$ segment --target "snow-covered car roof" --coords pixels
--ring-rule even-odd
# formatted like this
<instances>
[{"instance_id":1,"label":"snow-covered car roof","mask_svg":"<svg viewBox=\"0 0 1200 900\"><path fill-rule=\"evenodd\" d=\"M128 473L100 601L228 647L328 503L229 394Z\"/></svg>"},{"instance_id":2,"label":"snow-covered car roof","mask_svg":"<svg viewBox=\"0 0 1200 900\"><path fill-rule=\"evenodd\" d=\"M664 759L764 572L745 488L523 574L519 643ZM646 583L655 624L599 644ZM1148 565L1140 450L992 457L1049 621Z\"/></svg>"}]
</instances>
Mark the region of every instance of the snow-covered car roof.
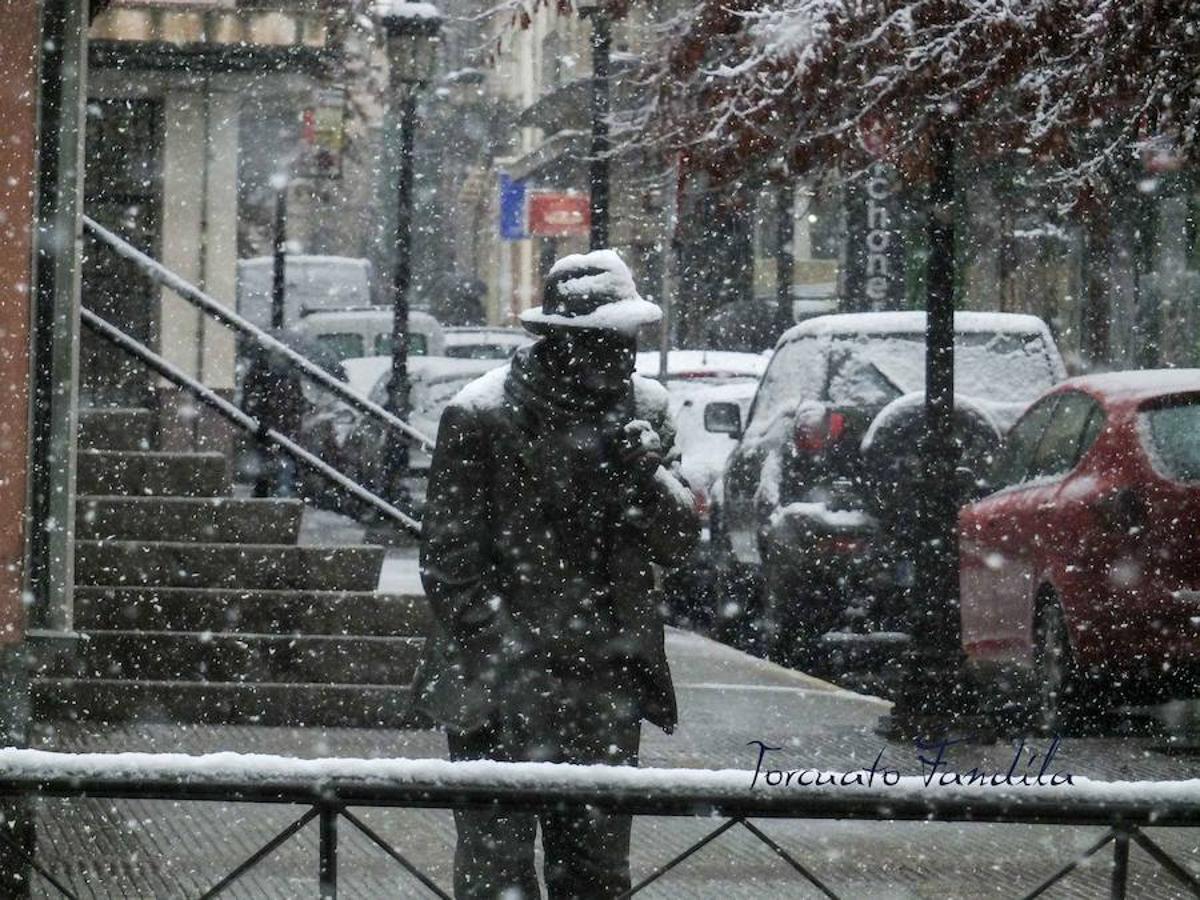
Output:
<instances>
[{"instance_id":1,"label":"snow-covered car roof","mask_svg":"<svg viewBox=\"0 0 1200 900\"><path fill-rule=\"evenodd\" d=\"M714 378L744 377L757 379L765 372L770 360L768 355L730 351L697 350L673 350L668 353L668 378ZM658 351L645 351L637 354L636 372L648 377L656 377L660 370L660 355Z\"/></svg>"},{"instance_id":2,"label":"snow-covered car roof","mask_svg":"<svg viewBox=\"0 0 1200 900\"><path fill-rule=\"evenodd\" d=\"M1200 369L1154 369L1150 370L1133 370L1094 374L1075 377L1061 384L1059 390L1080 389L1088 390L1107 396L1120 396L1131 399L1144 399L1181 392L1200 391Z\"/></svg>"},{"instance_id":3,"label":"snow-covered car roof","mask_svg":"<svg viewBox=\"0 0 1200 900\"><path fill-rule=\"evenodd\" d=\"M439 381L447 379L474 377L503 364L503 360L489 360L467 359L432 356L414 356L409 358L408 365L409 378L414 383ZM363 396L367 396L383 376L392 369L392 356L372 356L346 359L341 362L346 380L351 389Z\"/></svg>"},{"instance_id":4,"label":"snow-covered car roof","mask_svg":"<svg viewBox=\"0 0 1200 900\"><path fill-rule=\"evenodd\" d=\"M498 344L523 346L532 342L536 339L525 331L513 328L491 327L475 327L459 326L445 329L446 346L457 346L475 344Z\"/></svg>"},{"instance_id":5,"label":"snow-covered car roof","mask_svg":"<svg viewBox=\"0 0 1200 900\"><path fill-rule=\"evenodd\" d=\"M310 325L321 324L351 324L364 321L379 322L390 322L393 317L393 309L385 306L363 306L357 307L306 311L302 316L301 321ZM431 314L411 309L408 313L408 322L410 327L415 326L427 331L436 329L439 324Z\"/></svg>"},{"instance_id":6,"label":"snow-covered car roof","mask_svg":"<svg viewBox=\"0 0 1200 900\"><path fill-rule=\"evenodd\" d=\"M804 336L859 334L894 334L923 333L926 327L926 313L921 311L847 313L814 317L791 328L779 339L777 347ZM1048 328L1039 317L1024 314L989 312L955 312L954 317L955 330L961 333L982 332L1044 334L1049 339Z\"/></svg>"}]
</instances>

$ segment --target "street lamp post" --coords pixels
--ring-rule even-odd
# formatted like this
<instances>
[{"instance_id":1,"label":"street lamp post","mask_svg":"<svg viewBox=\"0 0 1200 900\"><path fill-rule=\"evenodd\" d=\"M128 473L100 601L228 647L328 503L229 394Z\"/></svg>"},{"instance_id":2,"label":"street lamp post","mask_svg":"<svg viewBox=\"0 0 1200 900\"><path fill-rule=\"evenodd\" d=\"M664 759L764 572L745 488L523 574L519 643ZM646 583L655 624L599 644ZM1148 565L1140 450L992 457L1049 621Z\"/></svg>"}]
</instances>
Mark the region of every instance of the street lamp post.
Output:
<instances>
[{"instance_id":1,"label":"street lamp post","mask_svg":"<svg viewBox=\"0 0 1200 900\"><path fill-rule=\"evenodd\" d=\"M963 676L959 603L957 521L958 448L954 438L954 257L955 133L953 122L943 122L935 140L928 230L926 368L926 390L923 433L920 444L922 490L918 493L918 529L909 626L912 641L905 652L903 681L890 716L882 719L880 730L892 738L937 737L977 722L970 710L969 688Z\"/></svg>"},{"instance_id":2,"label":"street lamp post","mask_svg":"<svg viewBox=\"0 0 1200 900\"><path fill-rule=\"evenodd\" d=\"M389 111L393 121L393 131L399 135L399 145L396 149L396 209L392 282L393 323L392 334L392 371L387 400L388 410L401 419L408 418L410 387L407 368L408 297L411 280L411 256L413 193L413 151L418 91L432 78L436 63L437 38L442 24L441 13L430 3L379 1L374 8L386 37L389 66L389 81L392 91ZM403 485L410 461L406 442L397 440L389 443L387 467L392 496L398 500L405 496Z\"/></svg>"},{"instance_id":3,"label":"street lamp post","mask_svg":"<svg viewBox=\"0 0 1200 900\"><path fill-rule=\"evenodd\" d=\"M277 331L282 330L285 325L286 273L287 237L286 233L288 180L286 174L278 173L271 178L271 185L275 192L273 248L273 264L271 318L271 327Z\"/></svg>"},{"instance_id":4,"label":"street lamp post","mask_svg":"<svg viewBox=\"0 0 1200 900\"><path fill-rule=\"evenodd\" d=\"M591 147L589 166L590 208L590 250L605 249L609 243L609 198L610 190L609 153L610 149L609 128L610 98L609 90L611 39L611 20L602 3L593 0L578 5L579 13L591 20L592 75L591 84Z\"/></svg>"}]
</instances>

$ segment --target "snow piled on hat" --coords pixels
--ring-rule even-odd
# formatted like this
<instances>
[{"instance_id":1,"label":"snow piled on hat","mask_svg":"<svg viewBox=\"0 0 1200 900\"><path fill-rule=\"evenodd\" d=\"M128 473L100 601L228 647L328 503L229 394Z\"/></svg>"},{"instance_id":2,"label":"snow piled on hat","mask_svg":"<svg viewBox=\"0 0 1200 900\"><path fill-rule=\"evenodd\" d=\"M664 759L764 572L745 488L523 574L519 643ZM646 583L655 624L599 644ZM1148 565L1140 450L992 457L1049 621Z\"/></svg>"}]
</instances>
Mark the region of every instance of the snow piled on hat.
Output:
<instances>
[{"instance_id":1,"label":"snow piled on hat","mask_svg":"<svg viewBox=\"0 0 1200 900\"><path fill-rule=\"evenodd\" d=\"M591 313L576 315L546 314L540 306L526 311L519 316L522 322L531 332L542 333L553 327L607 329L635 335L640 327L661 320L662 312L658 306L642 298L637 291L631 271L617 253L609 248L582 254L568 255L557 261L547 274L547 281L556 280L559 293L565 296L601 295L607 300ZM578 277L570 277L575 270L579 272Z\"/></svg>"}]
</instances>

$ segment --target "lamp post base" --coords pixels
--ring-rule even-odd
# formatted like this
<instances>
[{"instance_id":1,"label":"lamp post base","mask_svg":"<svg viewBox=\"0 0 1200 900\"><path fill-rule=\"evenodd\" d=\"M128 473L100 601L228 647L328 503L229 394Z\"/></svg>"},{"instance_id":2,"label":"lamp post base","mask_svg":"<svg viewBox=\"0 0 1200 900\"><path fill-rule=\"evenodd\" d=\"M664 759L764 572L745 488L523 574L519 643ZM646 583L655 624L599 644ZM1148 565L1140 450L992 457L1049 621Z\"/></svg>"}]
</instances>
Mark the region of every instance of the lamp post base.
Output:
<instances>
[{"instance_id":1,"label":"lamp post base","mask_svg":"<svg viewBox=\"0 0 1200 900\"><path fill-rule=\"evenodd\" d=\"M933 652L927 649L914 648L904 654L904 674L899 693L889 714L880 717L875 729L876 734L894 741L931 741L954 738L990 743L995 741L995 727L990 717L979 714L977 690L973 681L965 671L959 658Z\"/></svg>"}]
</instances>

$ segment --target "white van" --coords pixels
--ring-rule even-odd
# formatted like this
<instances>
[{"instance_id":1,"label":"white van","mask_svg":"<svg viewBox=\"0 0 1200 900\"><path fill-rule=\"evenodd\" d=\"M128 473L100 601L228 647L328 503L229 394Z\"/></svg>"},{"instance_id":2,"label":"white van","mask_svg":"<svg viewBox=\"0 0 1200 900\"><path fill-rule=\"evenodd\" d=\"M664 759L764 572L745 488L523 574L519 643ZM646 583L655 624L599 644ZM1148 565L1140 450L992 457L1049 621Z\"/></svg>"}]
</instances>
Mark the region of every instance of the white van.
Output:
<instances>
[{"instance_id":1,"label":"white van","mask_svg":"<svg viewBox=\"0 0 1200 900\"><path fill-rule=\"evenodd\" d=\"M331 310L307 313L301 317L297 329L301 335L328 349L340 360L360 357L391 356L393 313L389 307L373 306L363 308ZM446 341L443 327L432 315L418 311L410 311L408 317L407 345L410 356L441 356L445 354Z\"/></svg>"},{"instance_id":2,"label":"white van","mask_svg":"<svg viewBox=\"0 0 1200 900\"><path fill-rule=\"evenodd\" d=\"M285 259L285 295L284 328L295 328L305 314L325 310L368 307L376 301L376 281L373 267L367 259L332 256L288 255ZM271 328L274 257L257 257L239 260L237 266L237 312L261 328Z\"/></svg>"}]
</instances>

